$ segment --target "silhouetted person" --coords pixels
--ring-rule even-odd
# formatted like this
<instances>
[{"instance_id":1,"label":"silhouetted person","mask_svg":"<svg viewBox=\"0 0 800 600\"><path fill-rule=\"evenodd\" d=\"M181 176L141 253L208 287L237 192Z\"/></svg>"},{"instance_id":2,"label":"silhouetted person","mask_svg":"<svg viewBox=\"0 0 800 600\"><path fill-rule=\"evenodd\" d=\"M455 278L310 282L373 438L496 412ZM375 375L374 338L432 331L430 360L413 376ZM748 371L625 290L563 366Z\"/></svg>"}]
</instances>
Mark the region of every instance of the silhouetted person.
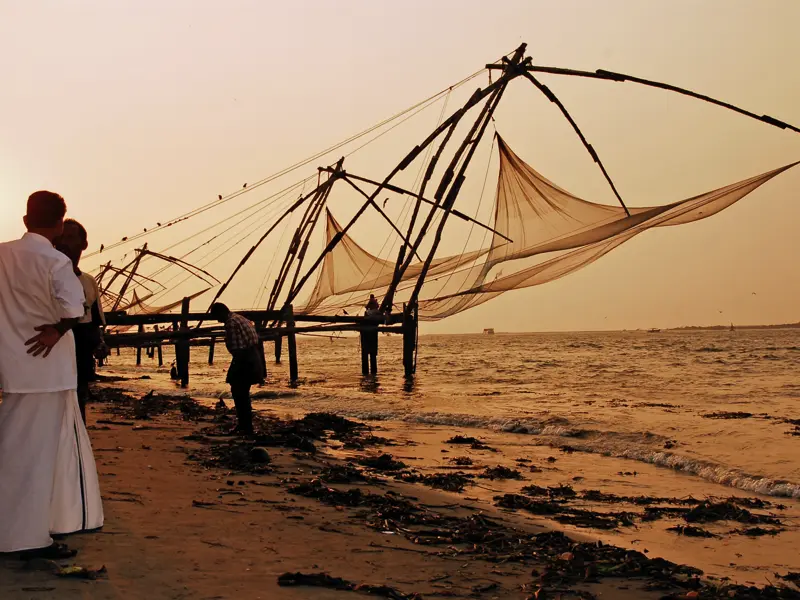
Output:
<instances>
[{"instance_id":1,"label":"silhouetted person","mask_svg":"<svg viewBox=\"0 0 800 600\"><path fill-rule=\"evenodd\" d=\"M379 304L374 294L370 294L369 299L365 307L367 311L367 314L369 314L369 311L375 311L379 310Z\"/></svg>"},{"instance_id":2,"label":"silhouetted person","mask_svg":"<svg viewBox=\"0 0 800 600\"><path fill-rule=\"evenodd\" d=\"M210 310L211 317L225 324L225 340L226 346L232 357L226 380L230 387L237 414L237 427L231 432L249 435L253 433L250 387L262 381L265 377L258 333L254 325L246 318L229 310L227 306L221 303L214 303Z\"/></svg>"},{"instance_id":3,"label":"silhouetted person","mask_svg":"<svg viewBox=\"0 0 800 600\"><path fill-rule=\"evenodd\" d=\"M365 307L365 316L370 320L374 320L374 327L371 323L369 328L361 330L362 372L363 376L373 375L377 375L378 332L378 324L382 319L379 303L373 293L370 297Z\"/></svg>"},{"instance_id":4,"label":"silhouetted person","mask_svg":"<svg viewBox=\"0 0 800 600\"><path fill-rule=\"evenodd\" d=\"M95 279L89 274L80 271L79 264L82 252L88 248L88 238L86 230L79 222L73 219L65 219L62 234L54 240L54 246L71 260L74 272L81 283L84 293L84 314L73 328L75 340L78 385L77 389L79 406L83 421L86 422L86 404L89 397L89 382L95 380L95 352L102 344L102 328L106 323L100 303L100 293Z\"/></svg>"}]
</instances>

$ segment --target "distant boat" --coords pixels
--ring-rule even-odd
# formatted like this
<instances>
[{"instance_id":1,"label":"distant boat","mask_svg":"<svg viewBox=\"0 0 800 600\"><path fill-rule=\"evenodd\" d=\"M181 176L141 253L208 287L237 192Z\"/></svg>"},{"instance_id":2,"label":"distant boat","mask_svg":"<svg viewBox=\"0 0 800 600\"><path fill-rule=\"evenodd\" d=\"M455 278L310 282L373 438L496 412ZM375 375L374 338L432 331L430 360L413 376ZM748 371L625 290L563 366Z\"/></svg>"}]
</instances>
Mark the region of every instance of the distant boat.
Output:
<instances>
[{"instance_id":1,"label":"distant boat","mask_svg":"<svg viewBox=\"0 0 800 600\"><path fill-rule=\"evenodd\" d=\"M731 323L730 327L730 331L735 331L735 329L733 323Z\"/></svg>"},{"instance_id":2,"label":"distant boat","mask_svg":"<svg viewBox=\"0 0 800 600\"><path fill-rule=\"evenodd\" d=\"M661 332L661 329L657 328L650 328L652 329L648 329L648 333L657 333Z\"/></svg>"},{"instance_id":3,"label":"distant boat","mask_svg":"<svg viewBox=\"0 0 800 600\"><path fill-rule=\"evenodd\" d=\"M495 334L495 332L493 328L485 328L483 331L484 334L493 335Z\"/></svg>"}]
</instances>

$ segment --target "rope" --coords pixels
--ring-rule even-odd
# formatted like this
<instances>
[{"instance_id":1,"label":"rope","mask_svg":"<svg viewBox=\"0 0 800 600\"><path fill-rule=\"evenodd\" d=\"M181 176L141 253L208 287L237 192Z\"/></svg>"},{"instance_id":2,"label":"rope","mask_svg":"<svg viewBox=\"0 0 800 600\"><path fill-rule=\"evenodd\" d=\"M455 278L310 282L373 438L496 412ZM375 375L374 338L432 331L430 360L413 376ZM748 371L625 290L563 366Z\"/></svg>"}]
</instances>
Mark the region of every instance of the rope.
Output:
<instances>
[{"instance_id":1,"label":"rope","mask_svg":"<svg viewBox=\"0 0 800 600\"><path fill-rule=\"evenodd\" d=\"M386 238L378 253L374 257L370 269L366 270L358 284L359 287L363 284L367 274L372 267L377 263L390 239L392 239L392 243L387 255L387 259L393 252L399 240L393 236ZM423 175L431 156L433 145L429 145L424 159L421 163L412 188L415 192L419 192L419 188ZM436 125L437 129L442 122L451 97L452 87L444 98L445 99ZM409 209L411 197L407 196L398 221L403 224ZM356 292L351 292L348 298L348 302Z\"/></svg>"},{"instance_id":2,"label":"rope","mask_svg":"<svg viewBox=\"0 0 800 600\"><path fill-rule=\"evenodd\" d=\"M230 234L232 230L239 226L241 224L252 219L257 214L271 207L276 202L282 198L276 198L274 201L262 207L258 210L236 222L233 226L205 241L180 257L183 260L201 248L209 244L215 240L226 234ZM265 216L267 217L260 220L260 223L268 222L277 212L281 212L285 207L286 202L283 204L272 207L272 210ZM154 277L165 272L174 265L171 263L159 269L150 276ZM166 249L168 250L177 246L197 236L196 234L175 244ZM221 224L230 219L229 218L206 229L205 231L216 228ZM294 188L291 188L283 194L284 199L287 195ZM142 285L138 283L131 289L136 289ZM173 280L178 276L168 279L166 284ZM209 255L207 252L201 259ZM237 216L243 212L246 212L247 208L245 211L240 211ZM224 244L226 242L222 242L220 246ZM231 239L229 235L227 239Z\"/></svg>"},{"instance_id":3,"label":"rope","mask_svg":"<svg viewBox=\"0 0 800 600\"><path fill-rule=\"evenodd\" d=\"M455 87L459 87L482 73L486 69L483 68L466 77L453 86L448 87L400 112L352 136L313 155L262 179L250 185L246 188L240 189L214 201L185 213L149 230L149 234L187 220L232 200L246 193L273 181L289 173L305 166L334 151L363 137L422 106L431 101L435 100ZM104 249L109 250L132 242L145 236L148 232L141 232L134 235L128 236L124 240L111 244ZM96 251L85 256L87 258L97 255L100 251Z\"/></svg>"},{"instance_id":4,"label":"rope","mask_svg":"<svg viewBox=\"0 0 800 600\"><path fill-rule=\"evenodd\" d=\"M284 226L275 251L266 270L259 288L256 292L256 296L254 299L254 308L262 304L267 287L266 283L276 258L278 254L277 249L281 247L287 232L289 231L290 220L287 219Z\"/></svg>"}]
</instances>

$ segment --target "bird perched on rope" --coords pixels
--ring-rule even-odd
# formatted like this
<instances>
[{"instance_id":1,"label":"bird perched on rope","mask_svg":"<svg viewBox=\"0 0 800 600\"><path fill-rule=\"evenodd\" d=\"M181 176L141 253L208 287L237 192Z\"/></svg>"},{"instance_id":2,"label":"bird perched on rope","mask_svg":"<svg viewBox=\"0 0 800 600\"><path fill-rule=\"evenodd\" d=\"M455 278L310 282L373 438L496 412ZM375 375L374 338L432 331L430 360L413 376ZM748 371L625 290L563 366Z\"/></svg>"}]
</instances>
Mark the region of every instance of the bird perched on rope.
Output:
<instances>
[{"instance_id":1,"label":"bird perched on rope","mask_svg":"<svg viewBox=\"0 0 800 600\"><path fill-rule=\"evenodd\" d=\"M220 193L218 196L219 201L220 199L221 201L223 197Z\"/></svg>"},{"instance_id":2,"label":"bird perched on rope","mask_svg":"<svg viewBox=\"0 0 800 600\"><path fill-rule=\"evenodd\" d=\"M243 189L247 188L247 183L244 183L243 185Z\"/></svg>"},{"instance_id":3,"label":"bird perched on rope","mask_svg":"<svg viewBox=\"0 0 800 600\"><path fill-rule=\"evenodd\" d=\"M98 251L102 252L104 249L104 245L102 244L101 243L100 250Z\"/></svg>"},{"instance_id":4,"label":"bird perched on rope","mask_svg":"<svg viewBox=\"0 0 800 600\"><path fill-rule=\"evenodd\" d=\"M128 240L128 237L123 237L121 241L124 242Z\"/></svg>"},{"instance_id":5,"label":"bird perched on rope","mask_svg":"<svg viewBox=\"0 0 800 600\"><path fill-rule=\"evenodd\" d=\"M387 207L386 206L387 201L388 203L389 198L385 198L383 204L383 208Z\"/></svg>"}]
</instances>

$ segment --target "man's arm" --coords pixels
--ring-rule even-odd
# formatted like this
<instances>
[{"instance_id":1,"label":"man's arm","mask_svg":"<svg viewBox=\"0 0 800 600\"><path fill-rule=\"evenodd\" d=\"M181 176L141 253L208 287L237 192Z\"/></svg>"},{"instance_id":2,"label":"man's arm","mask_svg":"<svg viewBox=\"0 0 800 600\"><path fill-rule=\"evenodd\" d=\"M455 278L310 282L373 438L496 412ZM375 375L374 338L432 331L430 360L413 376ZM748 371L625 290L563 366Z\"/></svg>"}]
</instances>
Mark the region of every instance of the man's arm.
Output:
<instances>
[{"instance_id":1,"label":"man's arm","mask_svg":"<svg viewBox=\"0 0 800 600\"><path fill-rule=\"evenodd\" d=\"M30 346L27 353L35 356L42 355L43 358L48 356L55 344L78 322L80 318L76 318L64 319L55 324L42 325L35 328L39 333L25 342L25 344Z\"/></svg>"},{"instance_id":2,"label":"man's arm","mask_svg":"<svg viewBox=\"0 0 800 600\"><path fill-rule=\"evenodd\" d=\"M84 303L85 299L82 285L73 270L72 264L68 262L53 272L51 291L60 308L61 318L57 323L45 324L35 328L38 334L26 341L26 345L30 347L27 353L37 356L47 357L56 344L78 321L84 315Z\"/></svg>"}]
</instances>

